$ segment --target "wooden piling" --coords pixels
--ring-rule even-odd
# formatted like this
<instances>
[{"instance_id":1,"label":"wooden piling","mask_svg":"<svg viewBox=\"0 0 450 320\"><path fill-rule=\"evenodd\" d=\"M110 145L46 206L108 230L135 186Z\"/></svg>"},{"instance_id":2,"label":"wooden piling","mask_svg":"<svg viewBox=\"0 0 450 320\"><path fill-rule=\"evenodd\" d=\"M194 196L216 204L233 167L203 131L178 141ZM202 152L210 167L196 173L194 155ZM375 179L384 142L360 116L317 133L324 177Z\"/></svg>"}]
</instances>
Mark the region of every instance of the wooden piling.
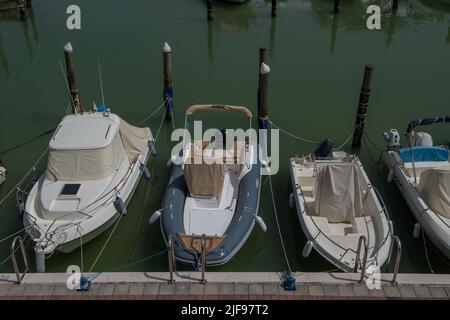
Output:
<instances>
[{"instance_id":1,"label":"wooden piling","mask_svg":"<svg viewBox=\"0 0 450 320\"><path fill-rule=\"evenodd\" d=\"M334 0L334 8L333 13L335 14L339 13L340 7L339 9L340 5L340 0Z\"/></svg>"},{"instance_id":2,"label":"wooden piling","mask_svg":"<svg viewBox=\"0 0 450 320\"><path fill-rule=\"evenodd\" d=\"M392 9L394 10L398 9L398 0L393 0Z\"/></svg>"},{"instance_id":3,"label":"wooden piling","mask_svg":"<svg viewBox=\"0 0 450 320\"><path fill-rule=\"evenodd\" d=\"M272 17L276 17L277 13L277 0L272 0L271 3L271 15Z\"/></svg>"},{"instance_id":4,"label":"wooden piling","mask_svg":"<svg viewBox=\"0 0 450 320\"><path fill-rule=\"evenodd\" d=\"M358 106L357 111L355 122L355 126L353 136L353 140L352 147L359 147L361 144L362 137L365 124L367 117L367 112L370 94L371 93L370 86L372 76L373 66L371 65L366 65L365 68Z\"/></svg>"},{"instance_id":5,"label":"wooden piling","mask_svg":"<svg viewBox=\"0 0 450 320\"><path fill-rule=\"evenodd\" d=\"M207 17L208 21L214 20L213 19L213 4L212 0L206 0L207 4Z\"/></svg>"},{"instance_id":6,"label":"wooden piling","mask_svg":"<svg viewBox=\"0 0 450 320\"><path fill-rule=\"evenodd\" d=\"M258 115L260 111L261 93L261 88L262 76L260 70L262 63L266 63L267 65L267 49L265 48L260 48L259 51L259 55L258 74L259 75L258 84L257 101L258 113Z\"/></svg>"},{"instance_id":7,"label":"wooden piling","mask_svg":"<svg viewBox=\"0 0 450 320\"><path fill-rule=\"evenodd\" d=\"M20 18L20 19L24 20L26 16L26 7L25 0L17 0L17 7L19 12Z\"/></svg>"},{"instance_id":8,"label":"wooden piling","mask_svg":"<svg viewBox=\"0 0 450 320\"><path fill-rule=\"evenodd\" d=\"M259 129L267 129L268 119L268 82L269 78L270 68L266 63L262 62L260 68L260 75L261 79L260 88L260 97L259 120Z\"/></svg>"},{"instance_id":9,"label":"wooden piling","mask_svg":"<svg viewBox=\"0 0 450 320\"><path fill-rule=\"evenodd\" d=\"M73 49L71 44L69 41L64 47L65 58L67 73L67 79L71 96L72 113L80 112L83 112L83 105L81 97L75 78L75 71L72 56Z\"/></svg>"},{"instance_id":10,"label":"wooden piling","mask_svg":"<svg viewBox=\"0 0 450 320\"><path fill-rule=\"evenodd\" d=\"M171 52L171 48L167 42L163 45L162 55L163 53L163 72L164 76L163 87L163 101L165 101L165 114L166 120L171 120L173 115L173 105L172 98L173 94L172 83L172 65Z\"/></svg>"}]
</instances>

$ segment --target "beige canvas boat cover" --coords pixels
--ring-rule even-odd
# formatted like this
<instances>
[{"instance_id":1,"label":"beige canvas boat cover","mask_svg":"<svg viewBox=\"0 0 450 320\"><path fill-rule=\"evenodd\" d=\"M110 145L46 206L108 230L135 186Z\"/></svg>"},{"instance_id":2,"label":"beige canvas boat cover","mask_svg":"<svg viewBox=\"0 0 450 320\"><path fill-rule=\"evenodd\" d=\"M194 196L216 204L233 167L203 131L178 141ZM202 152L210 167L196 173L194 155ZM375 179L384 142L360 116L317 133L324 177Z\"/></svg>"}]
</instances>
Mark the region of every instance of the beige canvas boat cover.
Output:
<instances>
[{"instance_id":1,"label":"beige canvas boat cover","mask_svg":"<svg viewBox=\"0 0 450 320\"><path fill-rule=\"evenodd\" d=\"M228 112L232 112L232 111L244 113L245 117L252 118L252 113L246 108L242 106L223 105L217 104L209 104L207 105L194 105L189 107L186 111L186 116L190 116L197 111L211 111Z\"/></svg>"},{"instance_id":2,"label":"beige canvas boat cover","mask_svg":"<svg viewBox=\"0 0 450 320\"><path fill-rule=\"evenodd\" d=\"M122 119L121 120L119 130L120 136L124 147L129 159L129 162L132 163L139 155L144 153L148 147L148 142L152 137L150 129L146 127L142 128L136 127L131 125Z\"/></svg>"},{"instance_id":3,"label":"beige canvas boat cover","mask_svg":"<svg viewBox=\"0 0 450 320\"><path fill-rule=\"evenodd\" d=\"M450 171L449 167L444 169L431 169L424 171L421 175L418 189L420 193L426 202L431 208L434 211L438 214L446 218L450 218Z\"/></svg>"},{"instance_id":4,"label":"beige canvas boat cover","mask_svg":"<svg viewBox=\"0 0 450 320\"><path fill-rule=\"evenodd\" d=\"M363 206L362 187L359 177L361 174L357 165L353 163L336 163L328 164L317 164L317 173L315 187L315 214L319 216L328 218L328 222L337 223L351 223L354 217L358 217L363 216Z\"/></svg>"},{"instance_id":5,"label":"beige canvas boat cover","mask_svg":"<svg viewBox=\"0 0 450 320\"><path fill-rule=\"evenodd\" d=\"M52 180L74 181L93 180L101 179L111 175L117 170L124 158L128 160L130 164L141 154L146 151L148 141L151 137L151 133L149 128L137 128L120 119L120 125L119 130L110 144L104 148L92 149L55 149L49 148L49 153L46 174L46 178Z\"/></svg>"},{"instance_id":6,"label":"beige canvas boat cover","mask_svg":"<svg viewBox=\"0 0 450 320\"><path fill-rule=\"evenodd\" d=\"M224 181L224 165L215 163L211 164L202 163L200 164L195 164L193 160L192 163L184 165L184 172L185 178L189 192L194 196L209 197L216 197L219 204Z\"/></svg>"}]
</instances>

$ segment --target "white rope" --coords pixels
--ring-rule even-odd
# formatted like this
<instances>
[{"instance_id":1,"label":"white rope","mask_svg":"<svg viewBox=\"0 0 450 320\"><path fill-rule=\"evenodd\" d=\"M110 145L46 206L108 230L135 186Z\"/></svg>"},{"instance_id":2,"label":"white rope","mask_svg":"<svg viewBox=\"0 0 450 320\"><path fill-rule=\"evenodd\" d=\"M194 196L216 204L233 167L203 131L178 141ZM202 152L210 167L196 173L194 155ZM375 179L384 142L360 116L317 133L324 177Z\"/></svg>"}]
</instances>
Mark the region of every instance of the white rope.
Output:
<instances>
[{"instance_id":1,"label":"white rope","mask_svg":"<svg viewBox=\"0 0 450 320\"><path fill-rule=\"evenodd\" d=\"M0 243L5 241L20 233L21 233L27 229L25 228L24 228L20 230L0 240Z\"/></svg>"},{"instance_id":2,"label":"white rope","mask_svg":"<svg viewBox=\"0 0 450 320\"><path fill-rule=\"evenodd\" d=\"M163 123L164 122L165 114L163 113L160 123L157 133L155 137L154 144L156 147L156 143L158 139Z\"/></svg>"},{"instance_id":3,"label":"white rope","mask_svg":"<svg viewBox=\"0 0 450 320\"><path fill-rule=\"evenodd\" d=\"M425 233L423 229L422 227L422 229L423 241L425 253L425 255L428 265L429 268L431 273L434 273L434 269L433 271L428 255L428 252L426 244Z\"/></svg>"},{"instance_id":4,"label":"white rope","mask_svg":"<svg viewBox=\"0 0 450 320\"><path fill-rule=\"evenodd\" d=\"M93 269L96 264L103 253L103 252L110 240L116 229L116 228L121 220L122 216L123 217L122 213L116 222L113 229L109 235L101 250L95 260L88 272L91 273Z\"/></svg>"},{"instance_id":5,"label":"white rope","mask_svg":"<svg viewBox=\"0 0 450 320\"><path fill-rule=\"evenodd\" d=\"M23 182L29 175L30 173L34 171L34 170L37 165L47 152L48 150L48 148L47 147L44 151L33 165L27 172L19 181L6 195L6 196L1 199L3 200L0 200L0 206L6 201L8 197L12 195L20 186Z\"/></svg>"},{"instance_id":6,"label":"white rope","mask_svg":"<svg viewBox=\"0 0 450 320\"><path fill-rule=\"evenodd\" d=\"M271 177L269 174L269 182L272 198L273 205L276 221L277 226L280 239L284 255L288 268L290 273L292 272L289 261L286 251L284 243L282 236L280 225L278 219L278 215L277 211L276 206L273 189L272 184Z\"/></svg>"},{"instance_id":7,"label":"white rope","mask_svg":"<svg viewBox=\"0 0 450 320\"><path fill-rule=\"evenodd\" d=\"M272 122L274 121L269 120L268 122L284 133L292 137L293 138L309 143L314 144L320 143L317 141L315 141L308 139L297 136L283 129L274 123Z\"/></svg>"},{"instance_id":8,"label":"white rope","mask_svg":"<svg viewBox=\"0 0 450 320\"><path fill-rule=\"evenodd\" d=\"M143 120L136 124L136 126L138 126L142 124L154 116L164 105L168 100L169 98L168 96L157 109L144 119Z\"/></svg>"},{"instance_id":9,"label":"white rope","mask_svg":"<svg viewBox=\"0 0 450 320\"><path fill-rule=\"evenodd\" d=\"M333 151L336 151L342 149L350 140L353 136L354 132L353 130L352 132L345 141L345 142L340 145L339 147L335 148L333 148Z\"/></svg>"}]
</instances>

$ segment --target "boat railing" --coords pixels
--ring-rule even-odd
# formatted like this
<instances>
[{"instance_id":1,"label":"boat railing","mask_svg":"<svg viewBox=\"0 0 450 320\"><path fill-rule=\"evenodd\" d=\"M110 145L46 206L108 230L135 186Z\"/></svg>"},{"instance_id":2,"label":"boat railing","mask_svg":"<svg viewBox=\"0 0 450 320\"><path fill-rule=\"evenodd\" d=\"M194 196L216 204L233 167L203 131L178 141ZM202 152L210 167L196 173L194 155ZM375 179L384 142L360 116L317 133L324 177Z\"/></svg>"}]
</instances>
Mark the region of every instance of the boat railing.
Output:
<instances>
[{"instance_id":1,"label":"boat railing","mask_svg":"<svg viewBox=\"0 0 450 320\"><path fill-rule=\"evenodd\" d=\"M170 279L169 280L169 284L171 284L175 283L174 276L174 264L176 263L174 253L173 236L171 235L169 235L167 246L168 252L168 262Z\"/></svg>"},{"instance_id":2,"label":"boat railing","mask_svg":"<svg viewBox=\"0 0 450 320\"><path fill-rule=\"evenodd\" d=\"M360 283L362 283L364 279L366 269L368 254L368 246L366 237L363 235L361 235L358 241L358 245L356 255L354 271L356 273L360 264L360 256L361 250L363 247L364 251L363 261L361 269L361 276L359 282Z\"/></svg>"},{"instance_id":3,"label":"boat railing","mask_svg":"<svg viewBox=\"0 0 450 320\"><path fill-rule=\"evenodd\" d=\"M11 258L13 265L14 271L16 275L16 283L20 285L24 277L29 270L28 256L27 255L25 246L22 237L18 236L16 237L15 237L11 245ZM20 272L16 256L16 252L20 247L25 268L23 272L21 274ZM19 247L16 248L17 243L19 243Z\"/></svg>"},{"instance_id":4,"label":"boat railing","mask_svg":"<svg viewBox=\"0 0 450 320\"><path fill-rule=\"evenodd\" d=\"M387 268L389 268L390 263L394 247L394 244L397 248L396 257L393 274L393 279L392 277L391 283L396 283L396 279L398 274L401 258L402 253L402 249L401 242L398 236L393 236L390 246L387 264Z\"/></svg>"}]
</instances>

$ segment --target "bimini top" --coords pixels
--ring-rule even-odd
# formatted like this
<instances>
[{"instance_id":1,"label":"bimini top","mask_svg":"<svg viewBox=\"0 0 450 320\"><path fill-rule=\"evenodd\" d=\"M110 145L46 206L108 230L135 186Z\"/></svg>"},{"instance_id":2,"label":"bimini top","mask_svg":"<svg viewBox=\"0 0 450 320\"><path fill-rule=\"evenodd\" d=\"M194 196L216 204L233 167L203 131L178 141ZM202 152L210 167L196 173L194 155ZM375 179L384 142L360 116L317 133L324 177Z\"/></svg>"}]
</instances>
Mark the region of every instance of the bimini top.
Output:
<instances>
[{"instance_id":1,"label":"bimini top","mask_svg":"<svg viewBox=\"0 0 450 320\"><path fill-rule=\"evenodd\" d=\"M448 115L446 116L440 116L431 118L427 118L415 120L412 121L408 124L407 133L411 133L412 130L416 127L424 125L428 125L436 123L446 123L450 122L450 116Z\"/></svg>"},{"instance_id":2,"label":"bimini top","mask_svg":"<svg viewBox=\"0 0 450 320\"><path fill-rule=\"evenodd\" d=\"M209 111L230 112L239 112L244 113L245 117L252 118L252 113L246 108L242 106L223 105L219 104L209 104L207 105L193 105L189 107L186 111L186 116L190 116L197 111Z\"/></svg>"},{"instance_id":3,"label":"bimini top","mask_svg":"<svg viewBox=\"0 0 450 320\"><path fill-rule=\"evenodd\" d=\"M106 116L101 113L84 113L82 114L71 114L66 116L58 126L49 144L50 149L67 150L74 150L99 149L107 147L112 143L120 125L120 119L117 115L113 114Z\"/></svg>"}]
</instances>

